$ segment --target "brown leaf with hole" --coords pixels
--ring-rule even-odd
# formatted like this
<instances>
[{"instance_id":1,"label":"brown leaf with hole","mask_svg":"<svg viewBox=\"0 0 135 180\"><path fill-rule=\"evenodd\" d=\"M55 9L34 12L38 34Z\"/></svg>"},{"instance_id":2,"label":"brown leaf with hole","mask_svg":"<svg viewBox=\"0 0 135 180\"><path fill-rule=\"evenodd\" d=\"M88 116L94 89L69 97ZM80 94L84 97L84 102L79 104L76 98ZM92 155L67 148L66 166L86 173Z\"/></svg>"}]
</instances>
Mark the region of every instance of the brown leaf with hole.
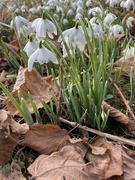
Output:
<instances>
[{"instance_id":1,"label":"brown leaf with hole","mask_svg":"<svg viewBox=\"0 0 135 180\"><path fill-rule=\"evenodd\" d=\"M18 139L20 134L22 133L26 133L26 132L28 129L28 127L26 128L23 127L18 123L13 120L11 116L7 111L1 110L0 111L0 143L0 165L2 165L7 164L12 156L14 149L18 143L19 139Z\"/></svg>"},{"instance_id":2,"label":"brown leaf with hole","mask_svg":"<svg viewBox=\"0 0 135 180\"><path fill-rule=\"evenodd\" d=\"M5 179L6 180L14 180L12 179L17 180L24 180L25 179L18 164L17 164L14 162L12 162L11 166L11 170L10 174L4 175L3 176L3 180Z\"/></svg>"},{"instance_id":3,"label":"brown leaf with hole","mask_svg":"<svg viewBox=\"0 0 135 180\"><path fill-rule=\"evenodd\" d=\"M69 137L66 130L65 129L61 129L59 126L51 124L45 124L47 125L39 124L34 124L32 125L31 125L29 130L26 134L24 139L22 143L30 147L35 150L41 154L51 154L53 152L57 151L63 147L68 141Z\"/></svg>"},{"instance_id":4,"label":"brown leaf with hole","mask_svg":"<svg viewBox=\"0 0 135 180\"><path fill-rule=\"evenodd\" d=\"M105 172L105 177L106 179L116 175L119 176L121 176L123 172L122 167L122 155L120 150L117 146L110 142L106 140L102 137L97 137L90 145L92 151L91 152L90 154L88 151L87 157L89 160L90 161L96 165L100 164L101 163L106 160L108 164L107 168Z\"/></svg>"},{"instance_id":5,"label":"brown leaf with hole","mask_svg":"<svg viewBox=\"0 0 135 180\"><path fill-rule=\"evenodd\" d=\"M17 80L15 84L14 89L12 92L12 94L14 97L18 102L19 104L18 94L18 90L22 93L29 109L32 114L33 110L32 106L28 97L28 92L30 92L38 108L44 107L40 101L42 98L46 103L49 102L51 96L51 92L53 92L57 95L58 91L53 81L52 80L52 76L44 77L44 78L40 76L36 70L33 70L30 72L26 69L21 68L18 73L18 75ZM8 97L5 101L9 112L13 115L20 115L19 112L12 103Z\"/></svg>"},{"instance_id":6,"label":"brown leaf with hole","mask_svg":"<svg viewBox=\"0 0 135 180\"><path fill-rule=\"evenodd\" d=\"M122 152L123 164L123 175L125 180L134 180L135 178L135 151L131 150L124 146L118 145L118 147L121 151Z\"/></svg>"},{"instance_id":7,"label":"brown leaf with hole","mask_svg":"<svg viewBox=\"0 0 135 180\"><path fill-rule=\"evenodd\" d=\"M106 178L104 178L105 170L107 165L106 162L103 162L98 166L97 167L92 163L85 164L84 159L81 154L77 151L77 148L72 145L67 145L60 150L60 151L52 153L50 156L45 155L41 155L37 158L35 162L28 167L28 170L32 176L33 180L35 177L37 180L44 179L54 179L55 176L55 180L65 179L68 180L77 180L75 179L84 180L102 180Z\"/></svg>"},{"instance_id":8,"label":"brown leaf with hole","mask_svg":"<svg viewBox=\"0 0 135 180\"><path fill-rule=\"evenodd\" d=\"M134 69L134 57L130 56L132 57L125 58L123 57L116 61L113 66L113 70L114 72L120 70L122 67L122 75L129 76L130 76L131 67L133 71Z\"/></svg>"},{"instance_id":9,"label":"brown leaf with hole","mask_svg":"<svg viewBox=\"0 0 135 180\"><path fill-rule=\"evenodd\" d=\"M107 112L109 109L109 116L115 120L125 125L127 125L129 121L129 118L124 114L120 111L108 104L107 102L103 101L102 104L105 112Z\"/></svg>"}]
</instances>

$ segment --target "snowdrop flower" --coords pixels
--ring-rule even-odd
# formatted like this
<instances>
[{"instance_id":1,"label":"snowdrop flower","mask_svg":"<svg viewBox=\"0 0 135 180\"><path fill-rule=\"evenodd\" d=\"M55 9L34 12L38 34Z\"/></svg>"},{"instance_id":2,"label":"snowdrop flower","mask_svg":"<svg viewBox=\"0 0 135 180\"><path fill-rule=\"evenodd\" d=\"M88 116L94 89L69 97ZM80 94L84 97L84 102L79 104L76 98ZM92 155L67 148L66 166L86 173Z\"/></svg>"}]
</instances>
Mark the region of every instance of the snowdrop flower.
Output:
<instances>
[{"instance_id":1,"label":"snowdrop flower","mask_svg":"<svg viewBox=\"0 0 135 180\"><path fill-rule=\"evenodd\" d=\"M123 34L124 32L123 27L117 24L116 25L110 26L110 35L114 35L112 36L117 37L119 33L120 35L120 33Z\"/></svg>"},{"instance_id":2,"label":"snowdrop flower","mask_svg":"<svg viewBox=\"0 0 135 180\"><path fill-rule=\"evenodd\" d=\"M8 5L8 11L13 12L15 11L16 7L16 5L14 4L10 4L12 5Z\"/></svg>"},{"instance_id":3,"label":"snowdrop flower","mask_svg":"<svg viewBox=\"0 0 135 180\"><path fill-rule=\"evenodd\" d=\"M93 2L90 0L89 0L86 2L86 6L89 7L93 5Z\"/></svg>"},{"instance_id":4,"label":"snowdrop flower","mask_svg":"<svg viewBox=\"0 0 135 180\"><path fill-rule=\"evenodd\" d=\"M83 0L78 0L77 3L77 7L83 7Z\"/></svg>"},{"instance_id":5,"label":"snowdrop flower","mask_svg":"<svg viewBox=\"0 0 135 180\"><path fill-rule=\"evenodd\" d=\"M42 65L44 63L49 63L47 62L51 61L56 64L58 64L58 61L55 55L49 50L43 46L41 41L40 40L39 46L35 52L29 57L28 62L28 71L32 71L33 65L35 61Z\"/></svg>"},{"instance_id":6,"label":"snowdrop flower","mask_svg":"<svg viewBox=\"0 0 135 180\"><path fill-rule=\"evenodd\" d=\"M78 13L83 14L84 10L82 7L78 7L76 11L76 13Z\"/></svg>"},{"instance_id":7,"label":"snowdrop flower","mask_svg":"<svg viewBox=\"0 0 135 180\"><path fill-rule=\"evenodd\" d=\"M27 12L28 8L26 5L22 5L21 8L22 13L23 12Z\"/></svg>"},{"instance_id":8,"label":"snowdrop flower","mask_svg":"<svg viewBox=\"0 0 135 180\"><path fill-rule=\"evenodd\" d=\"M24 17L20 16L17 15L14 20L15 25L18 33L19 38L21 33L22 34L25 35L23 34L28 35L29 34L31 30L31 26L30 22L26 19ZM11 27L13 27L13 19L10 24Z\"/></svg>"},{"instance_id":9,"label":"snowdrop flower","mask_svg":"<svg viewBox=\"0 0 135 180\"><path fill-rule=\"evenodd\" d=\"M24 48L24 50L26 53L29 58L36 50L37 50L39 42L38 44L38 42L35 38L34 41L31 35L30 38L30 39L27 43Z\"/></svg>"},{"instance_id":10,"label":"snowdrop flower","mask_svg":"<svg viewBox=\"0 0 135 180\"><path fill-rule=\"evenodd\" d=\"M72 43L68 41L68 37L66 37L65 40L65 42L67 45L68 46L70 55L74 55L75 53L76 46L75 43ZM64 58L68 57L68 55L64 44L62 41L63 55Z\"/></svg>"},{"instance_id":11,"label":"snowdrop flower","mask_svg":"<svg viewBox=\"0 0 135 180\"><path fill-rule=\"evenodd\" d=\"M62 33L64 37L64 38L68 38L67 41L73 43L82 51L84 50L86 42L85 36L84 34L81 26L75 25L77 26L66 30ZM62 40L61 36L60 38L59 36L58 42L61 42Z\"/></svg>"},{"instance_id":12,"label":"snowdrop flower","mask_svg":"<svg viewBox=\"0 0 135 180\"><path fill-rule=\"evenodd\" d=\"M104 19L104 23L107 24L109 24L117 18L116 15L112 14L113 13L108 13Z\"/></svg>"},{"instance_id":13,"label":"snowdrop flower","mask_svg":"<svg viewBox=\"0 0 135 180\"><path fill-rule=\"evenodd\" d=\"M35 19L32 23L32 27L35 28L36 32L36 37L46 37L48 35L51 39L55 38L53 36L53 32L56 36L57 34L57 30L55 24L51 21L47 19L44 17L45 15L43 12L43 18L39 18Z\"/></svg>"},{"instance_id":14,"label":"snowdrop flower","mask_svg":"<svg viewBox=\"0 0 135 180\"><path fill-rule=\"evenodd\" d=\"M131 9L135 10L135 1L133 0L127 0L124 4L124 9L125 7L127 11L131 10Z\"/></svg>"},{"instance_id":15,"label":"snowdrop flower","mask_svg":"<svg viewBox=\"0 0 135 180\"><path fill-rule=\"evenodd\" d=\"M106 3L109 3L109 6L112 7L113 7L121 2L121 0L107 0Z\"/></svg>"},{"instance_id":16,"label":"snowdrop flower","mask_svg":"<svg viewBox=\"0 0 135 180\"><path fill-rule=\"evenodd\" d=\"M70 16L74 15L74 11L71 9L70 8L67 12L67 16Z\"/></svg>"},{"instance_id":17,"label":"snowdrop flower","mask_svg":"<svg viewBox=\"0 0 135 180\"><path fill-rule=\"evenodd\" d=\"M103 14L103 10L99 7L95 7L90 9L89 8L88 15L92 15L91 14L94 16L96 16L97 13L102 15Z\"/></svg>"},{"instance_id":18,"label":"snowdrop flower","mask_svg":"<svg viewBox=\"0 0 135 180\"><path fill-rule=\"evenodd\" d=\"M58 0L48 0L47 5L50 6L57 6L58 4Z\"/></svg>"},{"instance_id":19,"label":"snowdrop flower","mask_svg":"<svg viewBox=\"0 0 135 180\"><path fill-rule=\"evenodd\" d=\"M56 9L57 13L62 13L60 14L64 13L64 11L62 7L58 6L56 6Z\"/></svg>"},{"instance_id":20,"label":"snowdrop flower","mask_svg":"<svg viewBox=\"0 0 135 180\"><path fill-rule=\"evenodd\" d=\"M77 13L75 17L75 19L76 21L83 18L83 15L81 13Z\"/></svg>"},{"instance_id":21,"label":"snowdrop flower","mask_svg":"<svg viewBox=\"0 0 135 180\"><path fill-rule=\"evenodd\" d=\"M133 56L134 58L134 50L135 52L134 47L130 47L126 50L124 50L125 55L125 59L126 58Z\"/></svg>"},{"instance_id":22,"label":"snowdrop flower","mask_svg":"<svg viewBox=\"0 0 135 180\"><path fill-rule=\"evenodd\" d=\"M128 17L126 23L128 28L134 27L133 26L133 22L135 22L135 18L133 17Z\"/></svg>"},{"instance_id":23,"label":"snowdrop flower","mask_svg":"<svg viewBox=\"0 0 135 180\"><path fill-rule=\"evenodd\" d=\"M68 24L68 20L64 18L63 21L63 25L67 25Z\"/></svg>"},{"instance_id":24,"label":"snowdrop flower","mask_svg":"<svg viewBox=\"0 0 135 180\"><path fill-rule=\"evenodd\" d=\"M37 8L35 7L33 7L29 9L29 12L33 14L35 14L37 12Z\"/></svg>"},{"instance_id":25,"label":"snowdrop flower","mask_svg":"<svg viewBox=\"0 0 135 180\"><path fill-rule=\"evenodd\" d=\"M76 10L77 6L76 2L72 2L74 3L71 3L71 8L74 10Z\"/></svg>"}]
</instances>

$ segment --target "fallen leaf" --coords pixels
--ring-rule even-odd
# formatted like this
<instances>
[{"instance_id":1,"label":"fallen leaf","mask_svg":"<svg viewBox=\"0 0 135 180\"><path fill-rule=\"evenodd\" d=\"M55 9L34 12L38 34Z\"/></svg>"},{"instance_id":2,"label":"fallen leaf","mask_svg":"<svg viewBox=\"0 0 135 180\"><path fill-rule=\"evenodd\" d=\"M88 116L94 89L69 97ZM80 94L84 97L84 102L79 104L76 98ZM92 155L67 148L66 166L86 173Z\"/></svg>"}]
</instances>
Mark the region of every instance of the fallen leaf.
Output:
<instances>
[{"instance_id":1,"label":"fallen leaf","mask_svg":"<svg viewBox=\"0 0 135 180\"><path fill-rule=\"evenodd\" d=\"M33 180L35 177L37 180L44 179L54 179L55 176L55 180L63 179L70 180L78 180L76 179L83 180L103 180L104 178L104 171L106 164L104 161L104 168L101 164L97 167L95 166L91 163L85 164L83 157L81 155L76 149L73 145L68 145L64 147L60 150L60 151L52 153L50 156L45 155L41 155L37 158L35 162L28 167L28 170L32 176Z\"/></svg>"},{"instance_id":2,"label":"fallen leaf","mask_svg":"<svg viewBox=\"0 0 135 180\"><path fill-rule=\"evenodd\" d=\"M18 123L14 121L9 113L10 112L8 112L4 110L0 110L0 142L0 165L3 165L8 163L12 156L14 149L19 142L19 135L21 134L25 134L28 129L28 125L27 127L24 127Z\"/></svg>"},{"instance_id":3,"label":"fallen leaf","mask_svg":"<svg viewBox=\"0 0 135 180\"><path fill-rule=\"evenodd\" d=\"M61 129L59 126L51 124L45 124L47 125L39 124L33 124L25 135L24 139L22 143L23 144L28 146L35 150L41 154L51 154L53 152L57 151L63 147L68 141L69 137L66 130L65 129Z\"/></svg>"},{"instance_id":4,"label":"fallen leaf","mask_svg":"<svg viewBox=\"0 0 135 180\"><path fill-rule=\"evenodd\" d=\"M0 129L4 129L3 128L10 130L11 128L11 132L20 134L24 134L28 131L29 127L28 124L24 123L25 124L21 124L13 120L11 115L8 111L2 110L0 110Z\"/></svg>"},{"instance_id":5,"label":"fallen leaf","mask_svg":"<svg viewBox=\"0 0 135 180\"><path fill-rule=\"evenodd\" d=\"M118 145L118 146L122 153L123 165L123 175L125 180L134 180L135 178L135 151L133 151L129 149L124 146Z\"/></svg>"},{"instance_id":6,"label":"fallen leaf","mask_svg":"<svg viewBox=\"0 0 135 180\"><path fill-rule=\"evenodd\" d=\"M110 142L106 140L102 137L98 137L90 144L91 150L92 148L92 153L88 153L87 155L90 161L97 165L101 163L106 160L108 164L108 166L105 172L105 177L106 179L116 175L121 176L123 172L122 167L122 155L120 150L117 146ZM97 149L95 152L95 148ZM105 150L106 148L106 152ZM97 152L98 150L98 154Z\"/></svg>"},{"instance_id":7,"label":"fallen leaf","mask_svg":"<svg viewBox=\"0 0 135 180\"><path fill-rule=\"evenodd\" d=\"M53 81L52 80L52 76L44 77L44 78L40 76L36 70L33 70L30 72L26 69L21 68L18 73L18 75L17 80L15 84L14 89L11 93L18 102L19 104L18 94L18 90L22 93L29 109L32 114L33 110L32 106L28 97L28 92L30 92L38 108L44 107L40 101L42 99L47 103L50 99L52 90L56 95L58 92L58 91ZM19 111L18 111L12 103L8 97L5 101L9 112L13 115L20 115Z\"/></svg>"},{"instance_id":8,"label":"fallen leaf","mask_svg":"<svg viewBox=\"0 0 135 180\"><path fill-rule=\"evenodd\" d=\"M123 57L116 61L113 66L113 71L115 72L121 69L122 67L122 75L129 76L130 76L131 67L133 71L134 69L134 57L130 56L132 57L125 58Z\"/></svg>"},{"instance_id":9,"label":"fallen leaf","mask_svg":"<svg viewBox=\"0 0 135 180\"><path fill-rule=\"evenodd\" d=\"M120 111L108 104L107 102L103 101L102 104L105 112L107 112L109 109L109 116L115 120L125 125L127 125L129 121L129 118L124 114Z\"/></svg>"}]
</instances>

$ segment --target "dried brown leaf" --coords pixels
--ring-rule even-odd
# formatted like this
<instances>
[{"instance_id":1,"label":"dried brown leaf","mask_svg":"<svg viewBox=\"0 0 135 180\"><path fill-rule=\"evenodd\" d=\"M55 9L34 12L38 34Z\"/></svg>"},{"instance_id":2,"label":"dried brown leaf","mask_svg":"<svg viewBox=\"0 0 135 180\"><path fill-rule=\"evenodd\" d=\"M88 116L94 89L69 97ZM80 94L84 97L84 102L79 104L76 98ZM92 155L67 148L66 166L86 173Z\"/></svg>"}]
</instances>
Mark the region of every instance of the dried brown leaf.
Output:
<instances>
[{"instance_id":1,"label":"dried brown leaf","mask_svg":"<svg viewBox=\"0 0 135 180\"><path fill-rule=\"evenodd\" d=\"M21 68L18 73L18 75L17 80L15 84L14 89L12 92L12 94L14 97L18 102L19 104L18 94L18 90L22 93L29 109L32 114L33 110L32 106L28 97L28 92L30 92L38 108L39 108L43 107L41 102L40 101L42 98L46 103L49 102L51 93L52 91L56 94L58 93L57 89L53 81L51 76L47 77L44 78L40 76L36 70L33 70L30 72L26 69ZM12 103L8 97L5 101L9 112L13 115L20 115L19 112Z\"/></svg>"},{"instance_id":2,"label":"dried brown leaf","mask_svg":"<svg viewBox=\"0 0 135 180\"><path fill-rule=\"evenodd\" d=\"M23 127L18 123L13 120L11 116L7 111L1 110L0 111L0 165L3 165L8 163L11 158L12 154L14 150L14 149L18 143L19 138L18 140L20 134L25 133L28 129L28 127Z\"/></svg>"},{"instance_id":3,"label":"dried brown leaf","mask_svg":"<svg viewBox=\"0 0 135 180\"><path fill-rule=\"evenodd\" d=\"M122 155L120 150L117 146L110 142L105 140L103 137L99 137L95 139L91 145L92 151L92 152L90 155L88 152L87 156L89 157L90 161L97 165L101 163L106 160L108 164L107 170L105 171L105 175L106 179L111 177L115 175L121 176L123 172L122 169ZM97 155L97 151L95 155L95 149L96 147L99 152ZM106 152L105 150L106 148ZM103 153L100 153L101 152Z\"/></svg>"},{"instance_id":4,"label":"dried brown leaf","mask_svg":"<svg viewBox=\"0 0 135 180\"><path fill-rule=\"evenodd\" d=\"M114 72L120 70L122 67L122 75L129 76L130 76L131 67L133 71L134 67L133 69L134 65L134 57L131 56L131 57L126 58L126 59L123 57L116 61L113 66L113 70Z\"/></svg>"},{"instance_id":5,"label":"dried brown leaf","mask_svg":"<svg viewBox=\"0 0 135 180\"><path fill-rule=\"evenodd\" d=\"M122 153L123 163L123 175L125 180L134 180L135 178L135 151L133 151L129 149L124 146L118 145L120 146L118 146Z\"/></svg>"},{"instance_id":6,"label":"dried brown leaf","mask_svg":"<svg viewBox=\"0 0 135 180\"><path fill-rule=\"evenodd\" d=\"M74 146L70 145L68 145L64 147L60 150L61 151L55 152L49 156L45 155L40 155L33 164L29 166L28 170L33 177L32 178L32 179L36 178L38 180L46 178L47 179L53 179L55 176L55 180L63 179L70 180L78 180L76 179L83 180L90 180L88 179L95 180L103 180L104 178L104 171L106 164L104 161L101 165L97 166L99 167L93 166L95 165L91 163L85 164L85 163L82 156L81 155Z\"/></svg>"},{"instance_id":7,"label":"dried brown leaf","mask_svg":"<svg viewBox=\"0 0 135 180\"><path fill-rule=\"evenodd\" d=\"M124 114L120 111L110 105L104 101L103 100L102 104L104 108L104 110L106 113L109 109L109 116L115 120L125 125L127 125L129 121L129 118Z\"/></svg>"},{"instance_id":8,"label":"dried brown leaf","mask_svg":"<svg viewBox=\"0 0 135 180\"><path fill-rule=\"evenodd\" d=\"M22 143L30 147L35 150L41 154L51 154L53 152L57 151L63 147L68 141L69 137L66 130L65 129L61 129L59 126L51 124L45 124L47 125L39 124L34 124L32 125L31 125L29 130L26 134L23 142Z\"/></svg>"}]
</instances>

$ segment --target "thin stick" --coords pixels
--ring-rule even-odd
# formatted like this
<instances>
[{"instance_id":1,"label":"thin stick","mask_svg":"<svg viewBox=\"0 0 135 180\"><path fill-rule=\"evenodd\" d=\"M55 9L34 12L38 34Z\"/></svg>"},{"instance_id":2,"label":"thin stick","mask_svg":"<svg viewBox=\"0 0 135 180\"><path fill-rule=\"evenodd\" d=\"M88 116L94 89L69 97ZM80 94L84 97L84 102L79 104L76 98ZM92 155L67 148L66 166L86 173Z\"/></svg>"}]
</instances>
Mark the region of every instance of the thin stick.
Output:
<instances>
[{"instance_id":1,"label":"thin stick","mask_svg":"<svg viewBox=\"0 0 135 180\"><path fill-rule=\"evenodd\" d=\"M75 122L71 122L63 118L60 118L60 121L65 123L73 127L78 127L79 128L95 134L100 136L105 137L112 140L120 142L124 144L125 144L135 147L135 142L133 142L127 139L120 137L116 136L106 133L101 132L97 130L95 130L91 128L89 128L85 126L83 126Z\"/></svg>"}]
</instances>

